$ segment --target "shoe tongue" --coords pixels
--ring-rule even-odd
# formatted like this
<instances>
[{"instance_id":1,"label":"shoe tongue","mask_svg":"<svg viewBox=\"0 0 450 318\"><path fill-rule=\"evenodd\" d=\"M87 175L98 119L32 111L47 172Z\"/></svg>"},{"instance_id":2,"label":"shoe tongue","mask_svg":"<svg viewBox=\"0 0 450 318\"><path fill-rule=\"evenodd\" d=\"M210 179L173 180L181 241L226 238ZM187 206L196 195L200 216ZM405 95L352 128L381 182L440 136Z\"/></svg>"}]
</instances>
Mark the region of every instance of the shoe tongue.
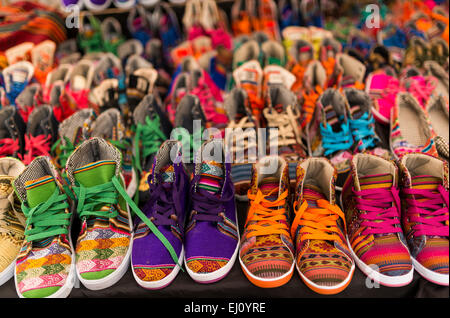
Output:
<instances>
[{"instance_id":1,"label":"shoe tongue","mask_svg":"<svg viewBox=\"0 0 450 318\"><path fill-rule=\"evenodd\" d=\"M265 198L269 200L273 201L277 199L279 195L279 191L273 190L275 189L279 189L279 178L269 176L262 179L259 185L259 188L264 195L267 195L272 192L273 193L269 196Z\"/></svg>"},{"instance_id":2,"label":"shoe tongue","mask_svg":"<svg viewBox=\"0 0 450 318\"><path fill-rule=\"evenodd\" d=\"M309 184L305 184L303 188L303 197L307 202L309 207L316 208L317 206L317 200L322 199L326 199L321 189L318 187L314 185Z\"/></svg>"},{"instance_id":3,"label":"shoe tongue","mask_svg":"<svg viewBox=\"0 0 450 318\"><path fill-rule=\"evenodd\" d=\"M165 183L173 183L175 179L174 167L171 165L167 165L160 169L160 172L162 180Z\"/></svg>"},{"instance_id":4,"label":"shoe tongue","mask_svg":"<svg viewBox=\"0 0 450 318\"><path fill-rule=\"evenodd\" d=\"M374 189L387 188L391 188L393 184L393 178L391 174L378 174L374 175L370 175L364 176L359 177L359 181L361 190Z\"/></svg>"},{"instance_id":5,"label":"shoe tongue","mask_svg":"<svg viewBox=\"0 0 450 318\"><path fill-rule=\"evenodd\" d=\"M111 160L103 160L101 161L93 162L74 170L74 177L77 182L85 187L91 187L103 184L111 181L112 177L115 175L116 167L116 162Z\"/></svg>"},{"instance_id":6,"label":"shoe tongue","mask_svg":"<svg viewBox=\"0 0 450 318\"><path fill-rule=\"evenodd\" d=\"M339 132L341 129L340 125L340 121L338 117L338 115L332 105L329 105L324 107L324 110L326 118L325 117L327 123L332 127L333 131Z\"/></svg>"},{"instance_id":7,"label":"shoe tongue","mask_svg":"<svg viewBox=\"0 0 450 318\"><path fill-rule=\"evenodd\" d=\"M32 208L38 205L43 202L47 201L54 192L57 186L55 180L52 176L48 175L34 180L27 181L25 184L25 189L26 191L28 204L30 208Z\"/></svg>"},{"instance_id":8,"label":"shoe tongue","mask_svg":"<svg viewBox=\"0 0 450 318\"><path fill-rule=\"evenodd\" d=\"M363 116L365 112L364 111L359 105L355 105L350 108L350 118L354 119L358 119L362 117Z\"/></svg>"},{"instance_id":9,"label":"shoe tongue","mask_svg":"<svg viewBox=\"0 0 450 318\"><path fill-rule=\"evenodd\" d=\"M224 180L224 169L223 164L216 163L214 160L209 162L203 162L201 166L200 179L198 185L199 188L206 190L212 194L216 194L221 191Z\"/></svg>"},{"instance_id":10,"label":"shoe tongue","mask_svg":"<svg viewBox=\"0 0 450 318\"><path fill-rule=\"evenodd\" d=\"M412 188L415 189L419 189L436 190L438 187L443 182L441 178L429 175L421 175L413 177L412 178Z\"/></svg>"}]
</instances>

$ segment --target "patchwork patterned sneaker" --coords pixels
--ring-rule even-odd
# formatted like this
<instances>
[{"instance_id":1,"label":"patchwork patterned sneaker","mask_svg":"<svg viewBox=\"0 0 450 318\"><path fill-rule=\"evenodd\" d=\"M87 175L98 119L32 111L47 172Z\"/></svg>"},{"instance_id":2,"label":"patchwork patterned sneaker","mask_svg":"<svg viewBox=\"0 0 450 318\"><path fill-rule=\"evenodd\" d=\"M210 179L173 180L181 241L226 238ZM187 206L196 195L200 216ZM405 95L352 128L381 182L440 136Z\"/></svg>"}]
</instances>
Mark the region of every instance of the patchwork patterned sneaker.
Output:
<instances>
[{"instance_id":1,"label":"patchwork patterned sneaker","mask_svg":"<svg viewBox=\"0 0 450 318\"><path fill-rule=\"evenodd\" d=\"M42 88L41 88L40 84L36 83L32 83L27 85L17 98L16 97L15 105L23 119L27 123L30 115L33 110L37 107L43 104Z\"/></svg>"},{"instance_id":2,"label":"patchwork patterned sneaker","mask_svg":"<svg viewBox=\"0 0 450 318\"><path fill-rule=\"evenodd\" d=\"M63 121L59 126L58 133L58 140L53 144L51 149L56 167L60 169L62 176L66 175L64 170L68 159L75 149L79 145L87 138L86 134L89 124L96 116L95 112L91 109L82 109Z\"/></svg>"},{"instance_id":3,"label":"patchwork patterned sneaker","mask_svg":"<svg viewBox=\"0 0 450 318\"><path fill-rule=\"evenodd\" d=\"M30 115L25 136L24 156L21 158L23 162L26 165L30 164L33 159L39 156L50 156L50 148L56 141L58 137L58 123L55 117L54 117L52 108L48 105L42 105L34 110Z\"/></svg>"},{"instance_id":4,"label":"patchwork patterned sneaker","mask_svg":"<svg viewBox=\"0 0 450 318\"><path fill-rule=\"evenodd\" d=\"M0 157L5 157L9 156L18 158L18 157L22 156L25 145L24 137L26 129L26 125L18 112L14 106L5 106L0 109Z\"/></svg>"},{"instance_id":5,"label":"patchwork patterned sneaker","mask_svg":"<svg viewBox=\"0 0 450 318\"><path fill-rule=\"evenodd\" d=\"M111 144L120 150L122 154L121 166L122 170L121 172L124 178L126 188L128 195L132 197L135 194L137 186L137 176L132 164L132 152L131 141L127 139L123 118L119 110L115 108L110 108L99 115L93 123L89 123L88 127L89 131L87 132L88 136L106 139Z\"/></svg>"},{"instance_id":6,"label":"patchwork patterned sneaker","mask_svg":"<svg viewBox=\"0 0 450 318\"><path fill-rule=\"evenodd\" d=\"M34 298L50 297L55 298L65 298L70 294L75 282L75 255L70 235L70 228L72 213L72 204L62 188L58 174L48 157L38 157L30 163L27 167L13 182L16 192L22 203L21 208L26 218L25 238L15 264L15 276L16 290L19 297Z\"/></svg>"},{"instance_id":7,"label":"patchwork patterned sneaker","mask_svg":"<svg viewBox=\"0 0 450 318\"><path fill-rule=\"evenodd\" d=\"M234 88L229 94L224 104L229 120L225 136L225 144L231 151L233 158L233 162L231 170L232 177L235 188L235 195L238 200L247 200L247 192L250 186L252 169L253 163L256 163L257 157L257 128L259 125L251 114L250 101L245 90L240 88Z\"/></svg>"},{"instance_id":8,"label":"patchwork patterned sneaker","mask_svg":"<svg viewBox=\"0 0 450 318\"><path fill-rule=\"evenodd\" d=\"M314 114L316 104L318 99L323 92L326 85L327 78L327 74L325 69L319 61L311 61L308 65L305 71L303 78L303 86L300 93L301 107L302 112L301 113L300 124L302 129L305 129L306 127L311 121Z\"/></svg>"},{"instance_id":9,"label":"patchwork patterned sneaker","mask_svg":"<svg viewBox=\"0 0 450 318\"><path fill-rule=\"evenodd\" d=\"M410 93L401 93L397 95L396 106L392 110L390 139L391 151L398 159L405 154L415 152L427 153L433 156L438 156L438 155L434 141L435 133L431 128L426 114L415 98Z\"/></svg>"},{"instance_id":10,"label":"patchwork patterned sneaker","mask_svg":"<svg viewBox=\"0 0 450 318\"><path fill-rule=\"evenodd\" d=\"M130 110L134 110L135 108L144 97L149 94L153 94L156 82L158 78L158 72L154 69L150 63L140 56L136 55L132 55L127 61L125 71L127 75L126 84L126 91L127 99Z\"/></svg>"},{"instance_id":11,"label":"patchwork patterned sneaker","mask_svg":"<svg viewBox=\"0 0 450 318\"><path fill-rule=\"evenodd\" d=\"M60 64L59 66L48 73L45 83L43 86L43 98L45 102L49 102L50 98L50 93L52 89L54 84L61 81L66 85L69 80L70 74L72 70L73 66L70 64Z\"/></svg>"},{"instance_id":12,"label":"patchwork patterned sneaker","mask_svg":"<svg viewBox=\"0 0 450 318\"><path fill-rule=\"evenodd\" d=\"M350 128L350 124L347 113L348 105L344 97L338 90L329 88L319 97L312 121L307 128L308 134L308 148L310 156L319 157L324 156L328 158L337 170L338 176L336 182L336 188L340 190L346 178L346 174L350 171L350 161L352 157L351 148L354 144Z\"/></svg>"},{"instance_id":13,"label":"patchwork patterned sneaker","mask_svg":"<svg viewBox=\"0 0 450 318\"><path fill-rule=\"evenodd\" d=\"M437 96L433 96L429 101L427 105L427 112L429 121L433 130L437 135L434 139L437 150L440 157L448 161L449 157L449 105L444 96L439 95Z\"/></svg>"},{"instance_id":14,"label":"patchwork patterned sneaker","mask_svg":"<svg viewBox=\"0 0 450 318\"><path fill-rule=\"evenodd\" d=\"M24 238L24 233L25 219L16 196L12 185L13 181L26 167L19 160L12 158L0 158L0 286L7 282L14 274L15 260L21 248Z\"/></svg>"},{"instance_id":15,"label":"patchwork patterned sneaker","mask_svg":"<svg viewBox=\"0 0 450 318\"><path fill-rule=\"evenodd\" d=\"M103 42L103 47L105 51L110 52L117 55L117 49L125 40L123 35L121 26L118 20L110 16L102 21L101 26L101 30Z\"/></svg>"},{"instance_id":16,"label":"patchwork patterned sneaker","mask_svg":"<svg viewBox=\"0 0 450 318\"><path fill-rule=\"evenodd\" d=\"M264 58L264 63L262 63L266 66L271 65L277 65L284 66L286 62L286 57L285 50L281 43L278 42L273 40L271 40L264 42L261 46L261 50L263 54Z\"/></svg>"},{"instance_id":17,"label":"patchwork patterned sneaker","mask_svg":"<svg viewBox=\"0 0 450 318\"><path fill-rule=\"evenodd\" d=\"M206 117L204 113L199 100L197 96L188 93L180 102L179 107L178 105L174 125L174 129L171 134L171 139L174 139L182 141L183 153L183 162L186 163L193 162L195 153L201 146L202 137L206 128Z\"/></svg>"},{"instance_id":18,"label":"patchwork patterned sneaker","mask_svg":"<svg viewBox=\"0 0 450 318\"><path fill-rule=\"evenodd\" d=\"M396 165L391 161L369 154L356 154L352 161L352 171L345 183L342 194L342 205L346 215L348 229L347 234L353 257L360 270L372 280L385 286L398 287L408 285L413 279L413 269L409 252L402 231L400 217L401 204L398 189L399 179Z\"/></svg>"},{"instance_id":19,"label":"patchwork patterned sneaker","mask_svg":"<svg viewBox=\"0 0 450 318\"><path fill-rule=\"evenodd\" d=\"M248 97L250 101L250 106L252 110L252 115L255 117L255 121L259 123L262 118L262 111L264 107L264 102L262 96L263 72L262 68L257 60L252 60L248 62L243 64L238 68L234 70L233 74L233 78L237 87L244 89L247 93Z\"/></svg>"},{"instance_id":20,"label":"patchwork patterned sneaker","mask_svg":"<svg viewBox=\"0 0 450 318\"><path fill-rule=\"evenodd\" d=\"M148 177L151 172L154 157L163 142L170 136L172 129L172 125L165 112L163 112L154 95L151 94L144 97L140 104L136 107L133 113L133 117L135 128L135 134L133 142L134 155L136 168L141 174L141 180L139 184L139 202L143 203L148 201L149 190Z\"/></svg>"},{"instance_id":21,"label":"patchwork patterned sneaker","mask_svg":"<svg viewBox=\"0 0 450 318\"><path fill-rule=\"evenodd\" d=\"M270 156L263 158L254 165L251 187L248 192L249 204L248 212L240 247L239 258L242 269L247 278L256 286L264 288L272 288L281 286L289 282L293 274L295 265L294 258L294 248L289 230L289 209L288 205L289 189L289 180L288 165L282 157Z\"/></svg>"},{"instance_id":22,"label":"patchwork patterned sneaker","mask_svg":"<svg viewBox=\"0 0 450 318\"><path fill-rule=\"evenodd\" d=\"M250 61L256 60L258 63L262 63L262 55L260 46L256 40L250 39L243 43L235 49L233 56L233 62L232 66L233 70L235 70L240 67L244 64Z\"/></svg>"},{"instance_id":23,"label":"patchwork patterned sneaker","mask_svg":"<svg viewBox=\"0 0 450 318\"><path fill-rule=\"evenodd\" d=\"M424 154L406 154L401 160L399 165L403 175L401 193L402 203L402 224L412 258L412 262L416 271L427 280L440 285L449 286L449 192L448 163Z\"/></svg>"},{"instance_id":24,"label":"patchwork patterned sneaker","mask_svg":"<svg viewBox=\"0 0 450 318\"><path fill-rule=\"evenodd\" d=\"M291 90L293 85L296 81L296 77L290 72L285 68L278 65L269 65L265 66L263 71L264 75L263 90L265 91L269 86L274 85L284 85L287 89Z\"/></svg>"},{"instance_id":25,"label":"patchwork patterned sneaker","mask_svg":"<svg viewBox=\"0 0 450 318\"><path fill-rule=\"evenodd\" d=\"M372 115L372 103L368 94L363 91L352 88L345 88L343 91L348 103L348 118L354 142L354 152L366 152L388 159L393 159L389 151L381 147L381 140L375 130L375 121Z\"/></svg>"},{"instance_id":26,"label":"patchwork patterned sneaker","mask_svg":"<svg viewBox=\"0 0 450 318\"><path fill-rule=\"evenodd\" d=\"M38 84L44 85L49 72L54 68L56 45L56 43L50 40L46 40L34 46L31 50L31 60L33 65L35 69L34 74L35 79L40 83Z\"/></svg>"},{"instance_id":27,"label":"patchwork patterned sneaker","mask_svg":"<svg viewBox=\"0 0 450 318\"><path fill-rule=\"evenodd\" d=\"M354 274L355 265L351 256L345 236L346 226L344 214L336 203L334 182L336 177L336 170L326 158L310 158L299 162L296 173L296 193L294 204L295 216L291 228L291 234L296 246L296 266L301 278L308 287L320 294L336 294L344 290L350 283Z\"/></svg>"},{"instance_id":28,"label":"patchwork patterned sneaker","mask_svg":"<svg viewBox=\"0 0 450 318\"><path fill-rule=\"evenodd\" d=\"M185 262L186 270L193 280L199 283L211 283L223 279L233 267L239 248L239 237L234 192L234 186L231 179L231 165L229 161L229 154L225 152L222 139L212 139L204 143L196 155L193 176L191 183L191 206L185 232Z\"/></svg>"},{"instance_id":29,"label":"patchwork patterned sneaker","mask_svg":"<svg viewBox=\"0 0 450 318\"><path fill-rule=\"evenodd\" d=\"M132 226L131 215L129 209L138 210L124 190L124 182L121 172L121 152L103 139L97 138L91 138L80 145L67 160L66 172L77 201L77 212L82 224L76 247L76 274L85 287L92 290L98 290L112 286L123 276L128 268L131 254Z\"/></svg>"},{"instance_id":30,"label":"patchwork patterned sneaker","mask_svg":"<svg viewBox=\"0 0 450 318\"><path fill-rule=\"evenodd\" d=\"M438 80L434 82L436 86L432 94L437 94L442 96L449 100L449 79L448 72L445 71L444 68L434 61L426 61L424 64L425 71L424 75L427 77L434 77Z\"/></svg>"},{"instance_id":31,"label":"patchwork patterned sneaker","mask_svg":"<svg viewBox=\"0 0 450 318\"><path fill-rule=\"evenodd\" d=\"M329 85L339 87L339 88L354 87L358 89L364 89L364 79L366 71L366 66L356 58L344 53L341 53L336 56L336 60L335 71L333 76L334 80L331 81Z\"/></svg>"},{"instance_id":32,"label":"patchwork patterned sneaker","mask_svg":"<svg viewBox=\"0 0 450 318\"><path fill-rule=\"evenodd\" d=\"M291 190L295 185L295 177L296 163L298 160L306 157L306 153L301 136L301 129L299 125L300 111L295 94L283 86L279 85L269 87L267 94L267 106L263 111L264 118L267 120L268 136L269 139L267 145L270 149L276 146L278 150L278 154L286 160L289 166L289 175L291 183Z\"/></svg>"},{"instance_id":33,"label":"patchwork patterned sneaker","mask_svg":"<svg viewBox=\"0 0 450 318\"><path fill-rule=\"evenodd\" d=\"M15 105L16 99L25 88L31 80L33 76L34 72L34 66L30 62L26 61L21 61L9 66L2 70L2 74L4 83L5 94L11 105ZM2 104L5 105L6 103L2 101Z\"/></svg>"},{"instance_id":34,"label":"patchwork patterned sneaker","mask_svg":"<svg viewBox=\"0 0 450 318\"><path fill-rule=\"evenodd\" d=\"M301 88L303 83L303 79L306 69L310 62L314 60L314 50L312 44L306 40L298 39L293 42L293 44L288 52L289 59L288 67L292 73L296 76L296 81L292 88L293 92L298 92Z\"/></svg>"},{"instance_id":35,"label":"patchwork patterned sneaker","mask_svg":"<svg viewBox=\"0 0 450 318\"><path fill-rule=\"evenodd\" d=\"M395 76L393 70L392 73L383 70L379 70L369 74L366 80L365 90L369 95L373 102L372 114L377 122L386 125L390 123L391 115L391 109L394 107L397 95L401 90L400 81Z\"/></svg>"},{"instance_id":36,"label":"patchwork patterned sneaker","mask_svg":"<svg viewBox=\"0 0 450 318\"><path fill-rule=\"evenodd\" d=\"M160 232L164 236L164 241L155 234L151 232L149 227L140 219L135 228L135 235L133 239L132 260L133 275L140 286L149 289L159 289L168 286L176 277L181 267L184 256L183 242L184 238L184 222L188 204L189 178L184 169L182 161L181 142L168 140L164 142L154 158L153 165L148 176L150 186L148 199L143 212ZM166 239L172 247L178 260L177 263L164 245ZM177 156L172 157L171 153Z\"/></svg>"},{"instance_id":37,"label":"patchwork patterned sneaker","mask_svg":"<svg viewBox=\"0 0 450 318\"><path fill-rule=\"evenodd\" d=\"M88 96L89 96L89 92L92 86L94 73L94 62L90 60L84 59L78 62L73 68L71 72L69 77L68 84L66 87L66 92L72 105L74 109L81 109L89 107Z\"/></svg>"}]
</instances>

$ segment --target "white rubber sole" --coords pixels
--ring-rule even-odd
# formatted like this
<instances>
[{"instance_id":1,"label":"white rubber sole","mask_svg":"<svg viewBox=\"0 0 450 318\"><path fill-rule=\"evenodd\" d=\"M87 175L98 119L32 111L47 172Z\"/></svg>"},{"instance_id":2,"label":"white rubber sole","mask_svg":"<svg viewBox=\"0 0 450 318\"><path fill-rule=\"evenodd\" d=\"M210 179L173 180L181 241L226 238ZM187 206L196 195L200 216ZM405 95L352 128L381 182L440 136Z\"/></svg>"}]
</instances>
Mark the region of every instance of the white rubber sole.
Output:
<instances>
[{"instance_id":1,"label":"white rubber sole","mask_svg":"<svg viewBox=\"0 0 450 318\"><path fill-rule=\"evenodd\" d=\"M199 274L192 271L188 268L187 264L186 259L184 259L185 267L187 272L191 278L195 281L199 283L206 284L216 282L222 279L227 275L234 265L237 255L239 251L239 240L238 240L236 248L232 256L226 265L218 270L215 271L211 273L205 274Z\"/></svg>"},{"instance_id":2,"label":"white rubber sole","mask_svg":"<svg viewBox=\"0 0 450 318\"><path fill-rule=\"evenodd\" d=\"M15 265L15 261L13 261L9 266L0 273L0 286L1 286L8 281L14 276Z\"/></svg>"},{"instance_id":3,"label":"white rubber sole","mask_svg":"<svg viewBox=\"0 0 450 318\"><path fill-rule=\"evenodd\" d=\"M384 286L391 287L402 287L410 284L413 279L414 268L411 269L411 271L404 275L396 276L389 276L382 274L375 270L371 267L358 258L358 257L350 246L350 251L354 260L361 271L368 277L372 280Z\"/></svg>"},{"instance_id":4,"label":"white rubber sole","mask_svg":"<svg viewBox=\"0 0 450 318\"><path fill-rule=\"evenodd\" d=\"M433 283L444 286L449 286L449 275L441 274L432 271L428 269L422 265L415 259L411 257L414 269L425 279Z\"/></svg>"},{"instance_id":5,"label":"white rubber sole","mask_svg":"<svg viewBox=\"0 0 450 318\"><path fill-rule=\"evenodd\" d=\"M182 265L184 257L184 248L183 246L181 252L178 257L179 261L179 264L175 266L171 273L161 280L149 282L148 281L144 281L138 278L135 273L133 266L132 265L132 270L133 276L138 284L142 287L146 289L155 290L164 288L171 284L178 274Z\"/></svg>"}]
</instances>

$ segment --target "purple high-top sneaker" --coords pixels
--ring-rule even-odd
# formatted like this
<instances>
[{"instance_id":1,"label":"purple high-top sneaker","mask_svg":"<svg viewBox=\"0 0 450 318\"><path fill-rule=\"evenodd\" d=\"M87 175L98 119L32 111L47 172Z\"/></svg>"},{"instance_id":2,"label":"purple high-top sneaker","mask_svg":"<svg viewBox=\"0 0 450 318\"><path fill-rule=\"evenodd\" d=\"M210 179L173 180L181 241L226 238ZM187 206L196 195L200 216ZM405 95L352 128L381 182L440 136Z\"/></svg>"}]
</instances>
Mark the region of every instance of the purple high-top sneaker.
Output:
<instances>
[{"instance_id":1,"label":"purple high-top sneaker","mask_svg":"<svg viewBox=\"0 0 450 318\"><path fill-rule=\"evenodd\" d=\"M179 261L178 266L171 255L158 237L150 231L149 227L139 219L135 227L135 231L132 250L132 266L134 278L139 285L147 289L158 289L166 287L174 280L180 269L184 255L183 243L185 212L187 208L187 197L189 189L189 179L183 167L181 149L181 142L169 140L163 143L155 157L151 173L148 177L149 189L149 198L143 210L144 214L148 217L172 246Z\"/></svg>"},{"instance_id":2,"label":"purple high-top sneaker","mask_svg":"<svg viewBox=\"0 0 450 318\"><path fill-rule=\"evenodd\" d=\"M234 187L231 177L231 165L225 158L223 139L211 139L203 144L195 159L194 175L191 184L191 209L185 233L185 263L188 274L198 283L211 283L220 280L226 276L233 266L238 251L239 241L234 191Z\"/></svg>"}]
</instances>

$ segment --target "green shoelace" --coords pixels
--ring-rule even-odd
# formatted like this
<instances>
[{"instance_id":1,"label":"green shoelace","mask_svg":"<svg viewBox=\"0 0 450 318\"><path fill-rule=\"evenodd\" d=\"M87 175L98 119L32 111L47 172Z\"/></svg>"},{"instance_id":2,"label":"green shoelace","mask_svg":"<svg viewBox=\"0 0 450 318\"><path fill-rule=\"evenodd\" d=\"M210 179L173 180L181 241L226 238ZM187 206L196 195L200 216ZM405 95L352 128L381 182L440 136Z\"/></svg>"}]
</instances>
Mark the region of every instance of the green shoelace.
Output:
<instances>
[{"instance_id":1,"label":"green shoelace","mask_svg":"<svg viewBox=\"0 0 450 318\"><path fill-rule=\"evenodd\" d=\"M138 207L128 195L122 185L118 178L114 176L111 181L103 184L91 187L78 186L74 186L73 190L78 201L77 208L78 215L82 218L94 217L111 218L118 217L118 211L115 209L110 209L107 211L101 211L96 208L99 206L118 204L118 199L119 195L123 197L131 209L149 228L162 243L165 246L175 263L179 265L178 257L172 245L149 219L145 215Z\"/></svg>"},{"instance_id":2,"label":"green shoelace","mask_svg":"<svg viewBox=\"0 0 450 318\"><path fill-rule=\"evenodd\" d=\"M201 130L196 133L190 134L185 130L183 129L179 130L179 135L176 136L178 141L181 141L183 151L184 151L189 148L189 157L190 162L194 162L194 156L195 152L194 149L200 149L203 133L205 129L202 126ZM188 158L185 158L185 154L183 152L183 160L188 159ZM198 144L200 142L199 146L194 143Z\"/></svg>"},{"instance_id":3,"label":"green shoelace","mask_svg":"<svg viewBox=\"0 0 450 318\"><path fill-rule=\"evenodd\" d=\"M134 143L135 147L136 167L141 173L142 171L141 160L146 157L155 153L158 151L163 141L168 139L160 129L160 119L158 115L152 120L147 116L145 119L145 124L137 123ZM142 157L141 159L140 149L142 146Z\"/></svg>"},{"instance_id":4,"label":"green shoelace","mask_svg":"<svg viewBox=\"0 0 450 318\"><path fill-rule=\"evenodd\" d=\"M66 213L65 210L69 208L66 194L61 194L57 187L54 192L47 201L43 202L32 208L30 208L22 202L22 210L26 218L26 228L25 233L26 240L30 242L32 241L39 240L58 235L64 234L68 234L68 227L70 223L71 213Z\"/></svg>"},{"instance_id":5,"label":"green shoelace","mask_svg":"<svg viewBox=\"0 0 450 318\"><path fill-rule=\"evenodd\" d=\"M60 153L58 157L58 164L59 164L61 168L65 168L68 159L75 149L76 147L68 138L64 136L65 144L66 145L62 145L61 139L58 139L55 143L51 148L51 152L54 153L59 146Z\"/></svg>"}]
</instances>

